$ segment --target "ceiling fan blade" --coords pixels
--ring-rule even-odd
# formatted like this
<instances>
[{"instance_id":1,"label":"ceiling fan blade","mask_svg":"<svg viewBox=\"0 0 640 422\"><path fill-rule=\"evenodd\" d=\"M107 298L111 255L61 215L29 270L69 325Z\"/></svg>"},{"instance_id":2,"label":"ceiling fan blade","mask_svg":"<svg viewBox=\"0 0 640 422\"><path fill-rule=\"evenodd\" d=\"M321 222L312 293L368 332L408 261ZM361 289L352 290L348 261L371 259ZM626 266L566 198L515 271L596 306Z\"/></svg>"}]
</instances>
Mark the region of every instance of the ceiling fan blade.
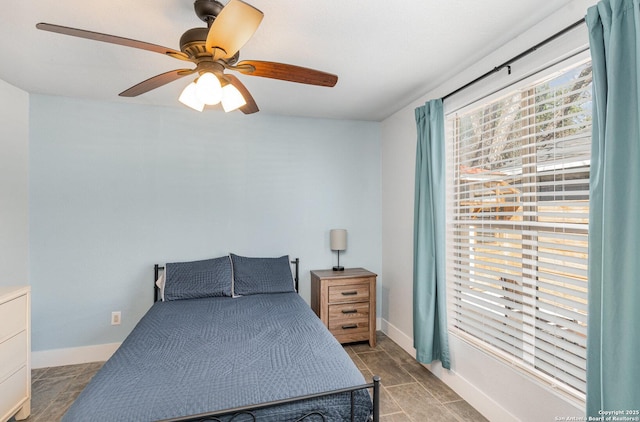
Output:
<instances>
[{"instance_id":1,"label":"ceiling fan blade","mask_svg":"<svg viewBox=\"0 0 640 422\"><path fill-rule=\"evenodd\" d=\"M163 73L150 78L120 93L119 96L128 97L134 97L140 95L178 79L185 76L195 73L196 69L179 69Z\"/></svg>"},{"instance_id":2,"label":"ceiling fan blade","mask_svg":"<svg viewBox=\"0 0 640 422\"><path fill-rule=\"evenodd\" d=\"M35 26L41 30L67 35L115 44L154 52L169 56L183 60L190 61L190 59L185 53L169 48L149 43L112 35L58 25L46 23L39 23Z\"/></svg>"},{"instance_id":3,"label":"ceiling fan blade","mask_svg":"<svg viewBox=\"0 0 640 422\"><path fill-rule=\"evenodd\" d=\"M280 63L263 61L246 60L239 62L235 67L228 67L229 69L236 70L246 75L270 78L299 83L322 86L331 87L335 86L338 80L338 76L328 73L308 68L292 65Z\"/></svg>"},{"instance_id":4,"label":"ceiling fan blade","mask_svg":"<svg viewBox=\"0 0 640 422\"><path fill-rule=\"evenodd\" d=\"M224 76L241 94L245 100L246 104L238 109L245 114L251 114L260 111L254 99L250 93L247 89L241 82L238 78L233 75L225 74Z\"/></svg>"},{"instance_id":5,"label":"ceiling fan blade","mask_svg":"<svg viewBox=\"0 0 640 422\"><path fill-rule=\"evenodd\" d=\"M252 37L260 24L264 15L261 11L246 3L241 0L230 0L216 18L210 28L206 42L206 50L214 55L214 60L222 58L230 58Z\"/></svg>"}]
</instances>

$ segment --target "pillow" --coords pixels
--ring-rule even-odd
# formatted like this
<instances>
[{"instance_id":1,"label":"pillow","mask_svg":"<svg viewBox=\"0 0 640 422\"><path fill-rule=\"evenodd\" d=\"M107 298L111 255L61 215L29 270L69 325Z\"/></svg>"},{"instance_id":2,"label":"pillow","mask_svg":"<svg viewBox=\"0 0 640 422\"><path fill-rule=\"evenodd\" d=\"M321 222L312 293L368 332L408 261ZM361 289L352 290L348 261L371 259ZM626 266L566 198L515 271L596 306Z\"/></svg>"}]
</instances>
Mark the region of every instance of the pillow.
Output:
<instances>
[{"instance_id":1,"label":"pillow","mask_svg":"<svg viewBox=\"0 0 640 422\"><path fill-rule=\"evenodd\" d=\"M232 269L229 255L222 257L198 261L171 263L165 264L164 283L164 289L162 293L163 300L167 301L176 300L209 297L232 296Z\"/></svg>"},{"instance_id":2,"label":"pillow","mask_svg":"<svg viewBox=\"0 0 640 422\"><path fill-rule=\"evenodd\" d=\"M295 292L293 279L289 262L289 255L276 258L255 258L239 256L234 254L230 254L233 266L233 295L237 296L267 293Z\"/></svg>"}]
</instances>

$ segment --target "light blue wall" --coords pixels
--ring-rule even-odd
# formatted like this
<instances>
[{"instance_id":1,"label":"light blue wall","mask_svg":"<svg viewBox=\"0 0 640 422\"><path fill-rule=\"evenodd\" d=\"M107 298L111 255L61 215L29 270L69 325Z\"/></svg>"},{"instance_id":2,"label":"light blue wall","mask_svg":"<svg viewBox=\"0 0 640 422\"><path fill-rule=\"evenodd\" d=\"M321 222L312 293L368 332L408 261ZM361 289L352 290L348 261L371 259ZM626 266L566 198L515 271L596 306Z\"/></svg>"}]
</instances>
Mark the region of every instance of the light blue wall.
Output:
<instances>
[{"instance_id":1,"label":"light blue wall","mask_svg":"<svg viewBox=\"0 0 640 422\"><path fill-rule=\"evenodd\" d=\"M28 255L28 159L29 147L28 130L29 108L29 94L5 82L0 79L0 269L0 286L22 285L29 284Z\"/></svg>"},{"instance_id":2,"label":"light blue wall","mask_svg":"<svg viewBox=\"0 0 640 422\"><path fill-rule=\"evenodd\" d=\"M152 303L152 264L218 256L231 252L252 256L275 256L286 254L301 257L301 295L309 301L309 269L327 268L336 262L328 243L329 228L348 228L350 246L340 261L347 266L362 266L379 273L381 269L381 168L379 123L329 120L213 112L198 113L184 109L108 103L35 95L30 96L30 265L33 294L33 351L108 343L121 341ZM115 310L122 310L123 326L110 326L110 313Z\"/></svg>"}]
</instances>

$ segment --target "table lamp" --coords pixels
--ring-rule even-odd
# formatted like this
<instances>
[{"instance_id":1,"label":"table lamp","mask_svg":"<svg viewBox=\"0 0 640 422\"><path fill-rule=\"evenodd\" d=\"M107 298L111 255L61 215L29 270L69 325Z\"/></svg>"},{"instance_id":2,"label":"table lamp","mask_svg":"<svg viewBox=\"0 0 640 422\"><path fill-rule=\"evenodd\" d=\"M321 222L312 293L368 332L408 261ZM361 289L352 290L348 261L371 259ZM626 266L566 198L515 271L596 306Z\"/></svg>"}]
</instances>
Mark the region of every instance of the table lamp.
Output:
<instances>
[{"instance_id":1,"label":"table lamp","mask_svg":"<svg viewBox=\"0 0 640 422\"><path fill-rule=\"evenodd\" d=\"M346 250L347 242L347 233L346 229L331 229L330 232L330 247L332 251L337 251L338 255L338 265L333 267L333 271L344 271L344 267L340 265L339 261L339 257L340 251Z\"/></svg>"}]
</instances>

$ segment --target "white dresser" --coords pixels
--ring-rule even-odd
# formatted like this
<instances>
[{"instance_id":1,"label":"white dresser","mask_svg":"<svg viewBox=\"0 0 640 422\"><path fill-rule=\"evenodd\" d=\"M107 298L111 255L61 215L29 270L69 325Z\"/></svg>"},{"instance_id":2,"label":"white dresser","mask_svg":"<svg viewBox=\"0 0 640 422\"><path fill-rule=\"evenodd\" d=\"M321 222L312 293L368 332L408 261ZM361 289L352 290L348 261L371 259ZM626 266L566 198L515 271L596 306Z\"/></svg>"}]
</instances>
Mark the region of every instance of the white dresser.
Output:
<instances>
[{"instance_id":1,"label":"white dresser","mask_svg":"<svg viewBox=\"0 0 640 422\"><path fill-rule=\"evenodd\" d=\"M31 389L30 338L30 286L16 286L14 287L0 287L0 421L4 422L15 415L16 420L26 419L30 414Z\"/></svg>"}]
</instances>

